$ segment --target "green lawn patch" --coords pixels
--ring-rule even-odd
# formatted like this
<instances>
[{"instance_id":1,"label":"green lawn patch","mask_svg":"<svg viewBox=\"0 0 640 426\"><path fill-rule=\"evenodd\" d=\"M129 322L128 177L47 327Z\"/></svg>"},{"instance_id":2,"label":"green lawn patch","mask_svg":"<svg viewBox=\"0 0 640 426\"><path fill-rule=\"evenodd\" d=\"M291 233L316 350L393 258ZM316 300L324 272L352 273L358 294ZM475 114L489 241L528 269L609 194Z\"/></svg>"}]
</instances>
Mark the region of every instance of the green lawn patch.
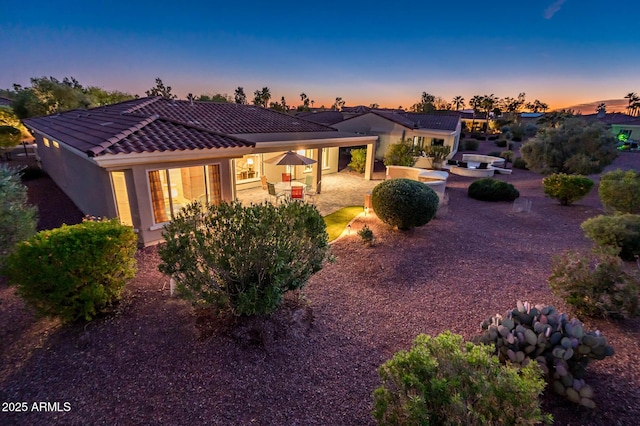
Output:
<instances>
[{"instance_id":1,"label":"green lawn patch","mask_svg":"<svg viewBox=\"0 0 640 426\"><path fill-rule=\"evenodd\" d=\"M359 214L363 212L363 206L349 206L341 209L324 217L329 238L329 241L332 241L339 237L351 220Z\"/></svg>"}]
</instances>

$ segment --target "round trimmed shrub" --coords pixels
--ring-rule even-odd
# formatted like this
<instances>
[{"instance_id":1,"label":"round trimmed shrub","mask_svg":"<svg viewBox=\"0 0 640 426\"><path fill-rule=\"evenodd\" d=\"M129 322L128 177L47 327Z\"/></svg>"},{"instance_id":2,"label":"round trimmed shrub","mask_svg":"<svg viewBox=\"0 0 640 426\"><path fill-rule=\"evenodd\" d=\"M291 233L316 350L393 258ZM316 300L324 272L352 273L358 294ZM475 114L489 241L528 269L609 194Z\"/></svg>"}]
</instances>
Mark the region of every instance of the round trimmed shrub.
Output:
<instances>
[{"instance_id":1,"label":"round trimmed shrub","mask_svg":"<svg viewBox=\"0 0 640 426\"><path fill-rule=\"evenodd\" d=\"M469 151L477 151L479 147L479 143L477 140L471 139L469 139L464 141L464 150Z\"/></svg>"},{"instance_id":2,"label":"round trimmed shrub","mask_svg":"<svg viewBox=\"0 0 640 426\"><path fill-rule=\"evenodd\" d=\"M372 205L377 216L384 222L401 230L406 230L425 225L435 217L439 204L439 198L435 191L423 183L407 179L390 179L379 184L372 190Z\"/></svg>"},{"instance_id":3,"label":"round trimmed shrub","mask_svg":"<svg viewBox=\"0 0 640 426\"><path fill-rule=\"evenodd\" d=\"M513 168L521 169L525 170L528 169L526 162L522 157L516 157L513 161Z\"/></svg>"},{"instance_id":4,"label":"round trimmed shrub","mask_svg":"<svg viewBox=\"0 0 640 426\"><path fill-rule=\"evenodd\" d=\"M634 260L635 256L640 254L640 215L630 214L622 214L610 216L602 215L585 220L581 225L586 237L590 239L600 246L607 246L619 250L619 256L625 260Z\"/></svg>"},{"instance_id":5,"label":"round trimmed shrub","mask_svg":"<svg viewBox=\"0 0 640 426\"><path fill-rule=\"evenodd\" d=\"M594 183L591 179L581 175L570 175L562 173L556 173L543 178L543 183L544 193L548 196L559 200L561 205L567 206L584 197L589 193Z\"/></svg>"},{"instance_id":6,"label":"round trimmed shrub","mask_svg":"<svg viewBox=\"0 0 640 426\"><path fill-rule=\"evenodd\" d=\"M475 199L485 201L513 201L519 197L519 191L511 184L492 178L482 178L472 183L468 189L468 196Z\"/></svg>"},{"instance_id":7,"label":"round trimmed shrub","mask_svg":"<svg viewBox=\"0 0 640 426\"><path fill-rule=\"evenodd\" d=\"M18 244L7 260L7 273L10 283L17 285L17 293L41 315L61 318L63 321L88 320L103 312L120 299L124 287L127 281L135 276L136 268L135 254L137 249L137 237L132 228L120 224L117 219L102 221L86 221L80 224L39 232L28 240Z\"/></svg>"},{"instance_id":8,"label":"round trimmed shrub","mask_svg":"<svg viewBox=\"0 0 640 426\"><path fill-rule=\"evenodd\" d=\"M503 148L507 146L507 141L504 139L499 139L495 141L495 144L498 148L499 147Z\"/></svg>"}]
</instances>

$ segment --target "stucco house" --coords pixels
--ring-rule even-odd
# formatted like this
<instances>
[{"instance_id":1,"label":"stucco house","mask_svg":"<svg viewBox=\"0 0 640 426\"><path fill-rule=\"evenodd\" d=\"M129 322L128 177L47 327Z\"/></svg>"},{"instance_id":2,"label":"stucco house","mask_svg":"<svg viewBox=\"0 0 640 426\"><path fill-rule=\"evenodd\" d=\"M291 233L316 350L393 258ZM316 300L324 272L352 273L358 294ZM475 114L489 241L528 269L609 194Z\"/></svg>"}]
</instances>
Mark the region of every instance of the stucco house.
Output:
<instances>
[{"instance_id":1,"label":"stucco house","mask_svg":"<svg viewBox=\"0 0 640 426\"><path fill-rule=\"evenodd\" d=\"M370 153L365 178L370 179L373 171L373 151L377 137L344 132L282 113L251 105L170 100L159 97L148 97L91 109L75 110L47 116L25 119L24 123L35 136L38 154L43 168L56 183L85 214L118 218L136 229L141 243L147 245L162 241L162 228L183 206L194 200L216 202L235 199L238 189L261 185L262 175L271 181L280 181L284 167L265 163L268 159L288 150L295 150L318 161L310 167L300 166L291 170L296 179L310 173L317 184L323 174L337 171L338 147L367 145Z\"/></svg>"},{"instance_id":2,"label":"stucco house","mask_svg":"<svg viewBox=\"0 0 640 426\"><path fill-rule=\"evenodd\" d=\"M400 111L388 111L372 110L367 113L355 116L334 124L331 126L341 131L352 132L364 135L375 135L379 137L375 153L375 159L383 159L389 145L394 144L403 139L412 139L415 147L421 149L430 145L447 145L451 147L451 157L458 151L461 128L461 113L452 111L428 113L415 113Z\"/></svg>"},{"instance_id":3,"label":"stucco house","mask_svg":"<svg viewBox=\"0 0 640 426\"><path fill-rule=\"evenodd\" d=\"M640 141L640 117L627 115L622 113L602 113L583 115L580 117L588 121L598 121L609 127L614 135L621 141L632 140L637 142Z\"/></svg>"}]
</instances>

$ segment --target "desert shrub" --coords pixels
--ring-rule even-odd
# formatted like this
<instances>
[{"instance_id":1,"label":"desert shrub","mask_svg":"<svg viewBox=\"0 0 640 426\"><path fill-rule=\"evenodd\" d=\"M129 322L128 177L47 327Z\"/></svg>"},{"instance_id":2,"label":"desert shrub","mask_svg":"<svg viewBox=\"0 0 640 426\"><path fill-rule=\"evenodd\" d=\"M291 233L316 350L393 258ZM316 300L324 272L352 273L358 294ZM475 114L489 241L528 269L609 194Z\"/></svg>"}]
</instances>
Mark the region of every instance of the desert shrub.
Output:
<instances>
[{"instance_id":1,"label":"desert shrub","mask_svg":"<svg viewBox=\"0 0 640 426\"><path fill-rule=\"evenodd\" d=\"M485 135L482 133L477 132L473 132L470 137L473 139L479 140L483 140L485 139Z\"/></svg>"},{"instance_id":2,"label":"desert shrub","mask_svg":"<svg viewBox=\"0 0 640 426\"><path fill-rule=\"evenodd\" d=\"M499 151L490 151L492 152L488 152L486 155L497 157L500 157L501 152Z\"/></svg>"},{"instance_id":3,"label":"desert shrub","mask_svg":"<svg viewBox=\"0 0 640 426\"><path fill-rule=\"evenodd\" d=\"M357 233L361 238L364 244L369 245L373 244L374 235L373 231L365 224Z\"/></svg>"},{"instance_id":4,"label":"desert shrub","mask_svg":"<svg viewBox=\"0 0 640 426\"><path fill-rule=\"evenodd\" d=\"M19 145L22 137L22 133L18 128L6 125L0 125L0 148L11 148Z\"/></svg>"},{"instance_id":5,"label":"desert shrub","mask_svg":"<svg viewBox=\"0 0 640 426\"><path fill-rule=\"evenodd\" d=\"M380 425L527 425L539 424L542 420L550 423L552 417L543 415L540 406L539 396L546 387L539 368L534 362L520 370L502 364L493 353L494 348L488 345L477 345L464 341L462 337L447 331L435 337L420 335L415 339L411 350L398 352L377 370L383 385L373 392L374 404L373 416Z\"/></svg>"},{"instance_id":6,"label":"desert shrub","mask_svg":"<svg viewBox=\"0 0 640 426\"><path fill-rule=\"evenodd\" d=\"M514 134L512 137L512 142L522 142L523 138L522 136Z\"/></svg>"},{"instance_id":7,"label":"desert shrub","mask_svg":"<svg viewBox=\"0 0 640 426\"><path fill-rule=\"evenodd\" d=\"M425 225L435 217L439 204L439 198L435 191L423 183L407 179L390 179L379 184L372 190L372 206L377 216L384 222L401 230L406 230Z\"/></svg>"},{"instance_id":8,"label":"desert shrub","mask_svg":"<svg viewBox=\"0 0 640 426\"><path fill-rule=\"evenodd\" d=\"M495 144L498 148L499 147L503 148L507 146L507 141L504 139L499 139L495 141Z\"/></svg>"},{"instance_id":9,"label":"desert shrub","mask_svg":"<svg viewBox=\"0 0 640 426\"><path fill-rule=\"evenodd\" d=\"M601 251L594 251L587 256L568 251L554 258L552 262L552 274L549 279L549 286L555 294L561 297L581 315L594 316L606 316L616 318L634 317L638 312L638 290L639 278L636 272L626 271L623 261L614 254Z\"/></svg>"},{"instance_id":10,"label":"desert shrub","mask_svg":"<svg viewBox=\"0 0 640 426\"><path fill-rule=\"evenodd\" d=\"M166 226L163 234L167 244L158 249L162 261L158 270L175 278L181 296L196 305L210 306L220 311L227 311L237 316L246 316L268 314L281 305L285 293L305 286L310 277L321 269L329 254L328 238L324 220L314 206L298 202L285 203L277 206L266 203L244 206L238 201L204 207L196 202L186 207Z\"/></svg>"},{"instance_id":11,"label":"desert shrub","mask_svg":"<svg viewBox=\"0 0 640 426\"><path fill-rule=\"evenodd\" d=\"M510 150L508 150L500 152L499 158L500 157L505 159L505 165L507 165L512 161L514 156L514 152Z\"/></svg>"},{"instance_id":12,"label":"desert shrub","mask_svg":"<svg viewBox=\"0 0 640 426\"><path fill-rule=\"evenodd\" d=\"M367 151L365 147L360 149L351 149L351 160L348 166L353 170L359 173L364 173L365 169Z\"/></svg>"},{"instance_id":13,"label":"desert shrub","mask_svg":"<svg viewBox=\"0 0 640 426\"><path fill-rule=\"evenodd\" d=\"M21 170L20 177L23 182L32 180L40 178L47 175L41 167L28 166Z\"/></svg>"},{"instance_id":14,"label":"desert shrub","mask_svg":"<svg viewBox=\"0 0 640 426\"><path fill-rule=\"evenodd\" d=\"M633 170L624 171L620 169L602 174L598 190L600 199L602 203L607 209L622 213L640 214L640 172Z\"/></svg>"},{"instance_id":15,"label":"desert shrub","mask_svg":"<svg viewBox=\"0 0 640 426\"><path fill-rule=\"evenodd\" d=\"M490 141L497 141L499 137L499 135L491 135L486 138Z\"/></svg>"},{"instance_id":16,"label":"desert shrub","mask_svg":"<svg viewBox=\"0 0 640 426\"><path fill-rule=\"evenodd\" d=\"M617 157L616 140L609 130L599 123L588 123L578 118L568 118L557 127L546 128L523 145L520 150L530 169L543 174L559 173L578 174L586 175L600 172ZM515 135L512 140L516 141Z\"/></svg>"},{"instance_id":17,"label":"desert shrub","mask_svg":"<svg viewBox=\"0 0 640 426\"><path fill-rule=\"evenodd\" d=\"M519 197L519 191L511 184L492 178L483 178L473 182L468 189L468 196L475 199L485 201L513 201Z\"/></svg>"},{"instance_id":18,"label":"desert shrub","mask_svg":"<svg viewBox=\"0 0 640 426\"><path fill-rule=\"evenodd\" d=\"M5 259L14 248L17 243L31 237L36 231L36 208L27 204L27 187L20 182L19 171L2 165L0 168L0 272L4 264Z\"/></svg>"},{"instance_id":19,"label":"desert shrub","mask_svg":"<svg viewBox=\"0 0 640 426\"><path fill-rule=\"evenodd\" d=\"M11 283L16 284L18 294L41 315L59 317L64 321L85 320L89 321L98 314L106 311L119 300L126 282L135 276L136 268L135 254L137 247L137 237L131 227L121 225L117 219L101 221L86 221L79 224L39 232L28 240L18 244L15 250L7 260L7 275Z\"/></svg>"},{"instance_id":20,"label":"desert shrub","mask_svg":"<svg viewBox=\"0 0 640 426\"><path fill-rule=\"evenodd\" d=\"M640 255L640 215L628 214L621 214L619 215L608 216L602 215L588 219L581 224L586 237L590 239L600 246L610 247L618 251L621 258L625 260L634 260L635 256Z\"/></svg>"},{"instance_id":21,"label":"desert shrub","mask_svg":"<svg viewBox=\"0 0 640 426\"><path fill-rule=\"evenodd\" d=\"M587 332L581 322L576 319L569 320L566 314L557 312L553 306L532 305L527 302L517 302L516 308L506 312L504 316L497 315L482 322L483 334L473 340L486 344L493 344L500 361L516 366L527 366L536 361L544 372L554 391L573 402L591 408L595 408L594 391L584 380L588 363L593 360L601 360L615 352L599 331Z\"/></svg>"},{"instance_id":22,"label":"desert shrub","mask_svg":"<svg viewBox=\"0 0 640 426\"><path fill-rule=\"evenodd\" d=\"M402 166L412 166L415 162L414 158L415 154L411 140L402 140L397 143L393 144L388 147L384 157L384 162L385 166L395 165Z\"/></svg>"},{"instance_id":23,"label":"desert shrub","mask_svg":"<svg viewBox=\"0 0 640 426\"><path fill-rule=\"evenodd\" d=\"M451 152L451 147L448 145L433 145L425 147L425 152L427 156L432 158L434 163L438 164L443 162Z\"/></svg>"},{"instance_id":24,"label":"desert shrub","mask_svg":"<svg viewBox=\"0 0 640 426\"><path fill-rule=\"evenodd\" d=\"M591 179L580 175L569 175L562 173L556 173L543 178L543 188L546 195L559 201L561 205L566 206L571 204L585 197L590 191L594 183Z\"/></svg>"},{"instance_id":25,"label":"desert shrub","mask_svg":"<svg viewBox=\"0 0 640 426\"><path fill-rule=\"evenodd\" d=\"M526 170L527 169L527 165L525 160L521 157L516 157L513 161L513 167L518 169L522 169Z\"/></svg>"},{"instance_id":26,"label":"desert shrub","mask_svg":"<svg viewBox=\"0 0 640 426\"><path fill-rule=\"evenodd\" d=\"M467 151L477 151L479 147L479 142L476 140L469 139L464 141L464 147L463 149Z\"/></svg>"},{"instance_id":27,"label":"desert shrub","mask_svg":"<svg viewBox=\"0 0 640 426\"><path fill-rule=\"evenodd\" d=\"M524 127L524 134L529 137L532 137L536 135L538 130L538 128L535 124L531 123L527 123Z\"/></svg>"}]
</instances>

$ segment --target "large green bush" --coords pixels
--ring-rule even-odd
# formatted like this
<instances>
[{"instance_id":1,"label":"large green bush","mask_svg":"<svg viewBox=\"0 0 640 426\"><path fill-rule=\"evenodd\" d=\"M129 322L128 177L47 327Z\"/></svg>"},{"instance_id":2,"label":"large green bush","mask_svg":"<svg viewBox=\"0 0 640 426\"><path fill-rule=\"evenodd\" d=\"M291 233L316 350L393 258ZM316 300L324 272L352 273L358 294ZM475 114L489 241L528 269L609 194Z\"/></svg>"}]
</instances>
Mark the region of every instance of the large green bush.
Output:
<instances>
[{"instance_id":1,"label":"large green bush","mask_svg":"<svg viewBox=\"0 0 640 426\"><path fill-rule=\"evenodd\" d=\"M559 200L560 204L564 206L570 205L586 196L590 192L594 182L590 179L584 176L578 175L569 175L562 173L556 173L543 178L543 188L546 195L552 198Z\"/></svg>"},{"instance_id":2,"label":"large green bush","mask_svg":"<svg viewBox=\"0 0 640 426\"><path fill-rule=\"evenodd\" d=\"M535 137L529 140L521 147L520 151L530 170L545 174L555 173L582 174L586 175L600 172L617 157L616 140L609 130L600 123L588 123L578 118L568 118L556 127L549 127L539 131Z\"/></svg>"},{"instance_id":3,"label":"large green bush","mask_svg":"<svg viewBox=\"0 0 640 426\"><path fill-rule=\"evenodd\" d=\"M606 339L598 332L587 332L581 322L576 319L569 320L566 314L557 312L553 306L532 305L527 302L518 302L515 309L509 310L503 315L496 315L482 322L484 333L475 339L482 343L494 345L499 358L503 362L516 366L526 366L536 361L544 371L555 392L578 404L591 408L595 408L594 391L584 380L587 365L592 360L601 360L614 354L613 348L607 345Z\"/></svg>"},{"instance_id":4,"label":"large green bush","mask_svg":"<svg viewBox=\"0 0 640 426\"><path fill-rule=\"evenodd\" d=\"M618 168L617 170L605 173L601 177L598 190L600 199L602 203L607 209L622 213L640 214L640 172L633 170L624 171Z\"/></svg>"},{"instance_id":5,"label":"large green bush","mask_svg":"<svg viewBox=\"0 0 640 426\"><path fill-rule=\"evenodd\" d=\"M470 139L468 139L464 141L463 145L463 149L467 151L477 151L479 148L479 142L476 140Z\"/></svg>"},{"instance_id":6,"label":"large green bush","mask_svg":"<svg viewBox=\"0 0 640 426\"><path fill-rule=\"evenodd\" d=\"M464 342L461 336L446 332L434 338L421 334L416 338L411 351L400 351L380 367L378 371L383 385L373 392L374 404L373 417L381 425L534 425L546 420L549 424L552 418L542 414L539 397L545 386L540 369L534 362L520 370L501 364L497 357L492 355L494 347Z\"/></svg>"},{"instance_id":7,"label":"large green bush","mask_svg":"<svg viewBox=\"0 0 640 426\"><path fill-rule=\"evenodd\" d=\"M136 268L135 254L137 247L137 237L131 228L120 224L117 219L105 221L86 221L80 224L40 232L28 240L18 244L15 250L7 260L7 274L11 283L16 284L18 293L42 315L60 317L63 321L90 320L119 300L126 282L135 276Z\"/></svg>"},{"instance_id":8,"label":"large green bush","mask_svg":"<svg viewBox=\"0 0 640 426\"><path fill-rule=\"evenodd\" d=\"M362 148L360 149L351 149L351 160L347 167L349 167L356 172L360 173L364 173L365 169L366 162L367 148Z\"/></svg>"},{"instance_id":9,"label":"large green bush","mask_svg":"<svg viewBox=\"0 0 640 426\"><path fill-rule=\"evenodd\" d=\"M473 182L468 189L468 196L475 199L485 201L513 201L519 197L519 191L511 184L492 178L483 178Z\"/></svg>"},{"instance_id":10,"label":"large green bush","mask_svg":"<svg viewBox=\"0 0 640 426\"><path fill-rule=\"evenodd\" d=\"M587 257L575 252L566 252L554 258L552 264L552 274L549 280L549 285L554 293L560 296L580 314L590 316L606 316L616 318L634 317L638 312L638 291L639 279L637 273L626 270L622 260L616 255L599 251L594 251Z\"/></svg>"},{"instance_id":11,"label":"large green bush","mask_svg":"<svg viewBox=\"0 0 640 426\"><path fill-rule=\"evenodd\" d=\"M516 157L513 161L513 168L521 169L525 170L528 169L526 162L522 157Z\"/></svg>"},{"instance_id":12,"label":"large green bush","mask_svg":"<svg viewBox=\"0 0 640 426\"><path fill-rule=\"evenodd\" d=\"M640 215L632 214L621 214L619 215L608 216L602 215L588 219L581 224L586 237L592 240L598 245L612 247L618 251L621 258L627 260L634 260L636 255L640 255Z\"/></svg>"},{"instance_id":13,"label":"large green bush","mask_svg":"<svg viewBox=\"0 0 640 426\"><path fill-rule=\"evenodd\" d=\"M0 167L0 272L2 269L6 258L18 242L26 239L35 234L37 221L36 216L36 208L27 204L27 187L21 183L18 171L2 165Z\"/></svg>"},{"instance_id":14,"label":"large green bush","mask_svg":"<svg viewBox=\"0 0 640 426\"><path fill-rule=\"evenodd\" d=\"M399 142L388 147L384 157L384 162L385 166L395 165L412 167L415 162L414 158L416 154L411 140L400 140Z\"/></svg>"},{"instance_id":15,"label":"large green bush","mask_svg":"<svg viewBox=\"0 0 640 426\"><path fill-rule=\"evenodd\" d=\"M160 271L171 276L176 280L180 294L197 305L208 305L221 310L227 310L238 316L267 314L275 310L282 303L285 292L302 288L313 274L320 270L329 253L328 239L325 222L315 207L304 203L292 202L274 206L269 203L244 206L238 201L203 207L197 203L187 206L165 227L164 236L166 244L160 247L159 252L162 262L159 266Z\"/></svg>"},{"instance_id":16,"label":"large green bush","mask_svg":"<svg viewBox=\"0 0 640 426\"><path fill-rule=\"evenodd\" d=\"M379 184L372 190L372 206L377 216L384 222L401 230L406 230L425 225L436 216L439 204L439 198L435 191L423 183L407 179L390 179Z\"/></svg>"}]
</instances>

